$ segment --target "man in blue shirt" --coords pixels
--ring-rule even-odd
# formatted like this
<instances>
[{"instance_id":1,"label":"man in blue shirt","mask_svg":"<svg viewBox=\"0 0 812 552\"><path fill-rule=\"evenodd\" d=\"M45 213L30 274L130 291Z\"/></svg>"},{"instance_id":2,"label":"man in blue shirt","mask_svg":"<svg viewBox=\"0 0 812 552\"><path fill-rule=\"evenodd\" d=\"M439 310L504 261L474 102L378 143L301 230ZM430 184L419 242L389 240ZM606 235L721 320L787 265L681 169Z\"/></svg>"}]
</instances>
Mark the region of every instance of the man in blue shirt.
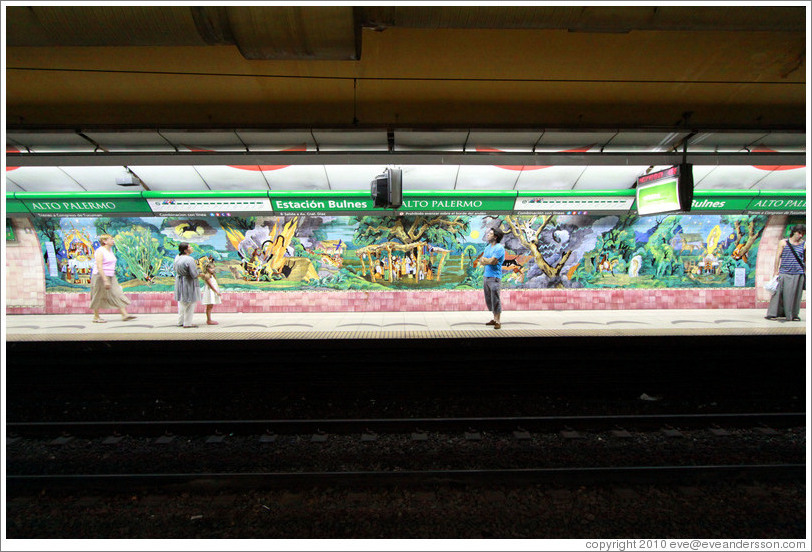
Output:
<instances>
[{"instance_id":1,"label":"man in blue shirt","mask_svg":"<svg viewBox=\"0 0 812 552\"><path fill-rule=\"evenodd\" d=\"M482 255L480 262L485 266L484 275L484 291L486 306L493 314L493 319L485 324L492 325L496 329L501 329L500 317L501 313L500 289L502 273L502 267L505 256L504 246L500 244L505 232L498 228L493 228L488 230L485 238L488 243Z\"/></svg>"}]
</instances>

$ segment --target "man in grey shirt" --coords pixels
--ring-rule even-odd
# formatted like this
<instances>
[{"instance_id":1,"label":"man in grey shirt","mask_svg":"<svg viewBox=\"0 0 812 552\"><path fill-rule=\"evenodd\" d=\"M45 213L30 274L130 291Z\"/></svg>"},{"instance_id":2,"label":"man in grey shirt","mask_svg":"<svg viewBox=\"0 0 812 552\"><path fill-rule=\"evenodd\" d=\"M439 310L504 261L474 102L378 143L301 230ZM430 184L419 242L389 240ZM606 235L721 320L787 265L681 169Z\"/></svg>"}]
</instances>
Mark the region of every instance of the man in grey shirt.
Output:
<instances>
[{"instance_id":1,"label":"man in grey shirt","mask_svg":"<svg viewBox=\"0 0 812 552\"><path fill-rule=\"evenodd\" d=\"M175 282L174 293L175 299L178 303L178 310L179 316L178 325L187 328L198 327L193 323L193 316L196 303L201 300L200 288L197 280L199 275L196 261L191 257L192 247L188 242L182 242L179 246L179 253L174 262Z\"/></svg>"}]
</instances>

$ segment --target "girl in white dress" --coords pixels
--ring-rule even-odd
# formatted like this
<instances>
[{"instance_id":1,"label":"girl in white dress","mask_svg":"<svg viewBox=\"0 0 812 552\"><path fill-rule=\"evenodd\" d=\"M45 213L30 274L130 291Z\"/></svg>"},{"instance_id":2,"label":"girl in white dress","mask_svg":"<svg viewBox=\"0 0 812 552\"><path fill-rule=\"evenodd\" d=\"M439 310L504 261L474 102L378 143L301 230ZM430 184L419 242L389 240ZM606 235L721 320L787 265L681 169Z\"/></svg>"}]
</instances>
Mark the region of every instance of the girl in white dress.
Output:
<instances>
[{"instance_id":1,"label":"girl in white dress","mask_svg":"<svg viewBox=\"0 0 812 552\"><path fill-rule=\"evenodd\" d=\"M212 320L211 315L213 306L221 303L221 293L214 274L215 270L215 266L213 262L208 262L200 276L203 281L202 296L202 304L206 305L207 325L216 325L219 323Z\"/></svg>"}]
</instances>

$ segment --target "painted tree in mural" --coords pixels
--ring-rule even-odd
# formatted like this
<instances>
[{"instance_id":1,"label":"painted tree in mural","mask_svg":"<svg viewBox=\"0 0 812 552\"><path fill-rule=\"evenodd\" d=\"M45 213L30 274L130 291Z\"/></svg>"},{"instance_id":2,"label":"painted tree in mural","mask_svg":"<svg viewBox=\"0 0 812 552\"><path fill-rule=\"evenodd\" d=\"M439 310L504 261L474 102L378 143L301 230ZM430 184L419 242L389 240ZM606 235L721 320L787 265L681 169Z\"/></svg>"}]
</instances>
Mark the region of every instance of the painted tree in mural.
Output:
<instances>
[{"instance_id":1,"label":"painted tree in mural","mask_svg":"<svg viewBox=\"0 0 812 552\"><path fill-rule=\"evenodd\" d=\"M681 275L684 271L683 266L671 245L671 240L674 236L674 231L681 217L673 216L668 216L662 219L656 218L655 227L645 247L646 261L645 265L653 268L655 277L659 278L667 276Z\"/></svg>"},{"instance_id":2,"label":"painted tree in mural","mask_svg":"<svg viewBox=\"0 0 812 552\"><path fill-rule=\"evenodd\" d=\"M756 221L762 217L757 216L735 217L733 222L736 236L735 245L731 253L732 257L737 260L741 259L746 262L748 259L748 253L760 237L764 228L762 224L760 229L756 230ZM729 223L728 216L723 216L720 221Z\"/></svg>"},{"instance_id":3,"label":"painted tree in mural","mask_svg":"<svg viewBox=\"0 0 812 552\"><path fill-rule=\"evenodd\" d=\"M468 229L468 222L459 217L437 216L433 217L415 216L400 216L398 217L356 217L359 223L354 238L355 243L362 246L375 244L381 241L399 240L403 245L424 241L449 248L456 246L460 237L464 236Z\"/></svg>"},{"instance_id":4,"label":"painted tree in mural","mask_svg":"<svg viewBox=\"0 0 812 552\"><path fill-rule=\"evenodd\" d=\"M57 250L58 250L62 242L58 232L61 232L60 222L59 218L42 217L37 220L36 228L44 235L46 241L52 242Z\"/></svg>"},{"instance_id":5,"label":"painted tree in mural","mask_svg":"<svg viewBox=\"0 0 812 552\"><path fill-rule=\"evenodd\" d=\"M539 248L539 238L545 227L549 224L555 224L555 215L548 215L529 218L509 215L504 218L509 225L511 233L521 241L522 245L526 247L531 253L539 269L550 278L554 278L559 276L564 266L572 253L572 250L566 250L554 265L549 264L545 259ZM532 226L538 218L541 218L541 223L536 229ZM563 284L557 284L563 288Z\"/></svg>"},{"instance_id":6,"label":"painted tree in mural","mask_svg":"<svg viewBox=\"0 0 812 552\"><path fill-rule=\"evenodd\" d=\"M105 217L101 217L94 219L93 223L96 230L97 236L103 234L107 234L114 235L115 233L112 227L112 219Z\"/></svg>"},{"instance_id":7,"label":"painted tree in mural","mask_svg":"<svg viewBox=\"0 0 812 552\"><path fill-rule=\"evenodd\" d=\"M159 242L148 229L141 226L136 226L127 231L118 233L116 237L116 249L119 260L125 264L128 272L138 279L148 283L152 282L159 272L163 261L164 255Z\"/></svg>"},{"instance_id":8,"label":"painted tree in mural","mask_svg":"<svg viewBox=\"0 0 812 552\"><path fill-rule=\"evenodd\" d=\"M749 254L754 245L758 242L764 229L764 221L762 216L737 216L723 215L719 221L723 224L730 224L734 225L735 236L724 252L718 271L725 274L733 281L736 269L741 267L755 269L755 258ZM752 275L754 269L747 272Z\"/></svg>"},{"instance_id":9,"label":"painted tree in mural","mask_svg":"<svg viewBox=\"0 0 812 552\"><path fill-rule=\"evenodd\" d=\"M627 271L629 262L634 255L637 246L634 229L632 228L633 218L628 216L624 216L619 219L618 224L598 237L593 253L589 257L593 271L599 274L604 270L614 274Z\"/></svg>"},{"instance_id":10,"label":"painted tree in mural","mask_svg":"<svg viewBox=\"0 0 812 552\"><path fill-rule=\"evenodd\" d=\"M431 217L419 216L375 217L356 217L358 224L354 238L354 244L362 246L355 251L362 263L362 276L367 272L365 261L369 262L370 279L383 278L386 273L391 283L400 273L398 253L408 257L405 261L414 263L418 281L424 277L420 274L425 274L428 279L440 279L446 257L468 231L468 221L458 216L453 218L444 215ZM434 254L439 256L436 267L430 263ZM377 261L379 269L375 272L372 267Z\"/></svg>"},{"instance_id":11,"label":"painted tree in mural","mask_svg":"<svg viewBox=\"0 0 812 552\"><path fill-rule=\"evenodd\" d=\"M636 248L635 232L631 225L634 219L628 216L623 216L618 225L603 236L605 248L609 251L612 258L616 258L625 261L631 259Z\"/></svg>"}]
</instances>

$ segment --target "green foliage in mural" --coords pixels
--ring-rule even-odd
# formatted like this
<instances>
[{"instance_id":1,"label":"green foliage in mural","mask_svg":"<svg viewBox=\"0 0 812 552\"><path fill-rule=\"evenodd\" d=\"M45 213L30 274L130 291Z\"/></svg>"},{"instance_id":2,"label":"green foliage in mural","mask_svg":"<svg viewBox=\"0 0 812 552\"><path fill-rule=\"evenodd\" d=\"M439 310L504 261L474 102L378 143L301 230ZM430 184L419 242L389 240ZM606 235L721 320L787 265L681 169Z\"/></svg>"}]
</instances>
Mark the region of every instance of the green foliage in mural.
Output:
<instances>
[{"instance_id":1,"label":"green foliage in mural","mask_svg":"<svg viewBox=\"0 0 812 552\"><path fill-rule=\"evenodd\" d=\"M115 231L112 226L112 219L107 217L99 217L94 220L94 226L96 230L96 236L103 234L115 235Z\"/></svg>"},{"instance_id":2,"label":"green foliage in mural","mask_svg":"<svg viewBox=\"0 0 812 552\"><path fill-rule=\"evenodd\" d=\"M95 227L97 236L105 233L115 237L122 232L126 232L137 226L141 227L153 234L159 234L160 229L157 227L140 218L130 217L101 217L93 219L93 226Z\"/></svg>"},{"instance_id":3,"label":"green foliage in mural","mask_svg":"<svg viewBox=\"0 0 812 552\"><path fill-rule=\"evenodd\" d=\"M620 218L619 225L615 227L600 237L600 241L602 241L603 250L610 262L618 261L621 266L617 270L625 270L626 260L631 258L631 254L636 248L635 232L631 226L633 218L629 216L624 216Z\"/></svg>"},{"instance_id":4,"label":"green foliage in mural","mask_svg":"<svg viewBox=\"0 0 812 552\"><path fill-rule=\"evenodd\" d=\"M669 276L673 276L678 272L680 264L674 251L670 244L670 240L674 235L674 229L678 221L678 217L674 216L669 216L657 221L656 229L650 237L644 248L643 265L643 273L650 273L653 269L653 274L657 279Z\"/></svg>"},{"instance_id":5,"label":"green foliage in mural","mask_svg":"<svg viewBox=\"0 0 812 552\"><path fill-rule=\"evenodd\" d=\"M593 270L593 267L591 263L581 262L572 273L569 280L576 283L578 287L585 287L595 279L596 275Z\"/></svg>"},{"instance_id":6,"label":"green foliage in mural","mask_svg":"<svg viewBox=\"0 0 812 552\"><path fill-rule=\"evenodd\" d=\"M370 282L349 269L339 269L336 273L324 277L318 280L311 280L304 285L310 288L324 288L338 290L382 290L387 288L380 284Z\"/></svg>"},{"instance_id":7,"label":"green foliage in mural","mask_svg":"<svg viewBox=\"0 0 812 552\"><path fill-rule=\"evenodd\" d=\"M68 282L60 278L56 278L46 275L45 278L46 286L52 291L74 291L79 292L88 291L89 287L90 286Z\"/></svg>"},{"instance_id":8,"label":"green foliage in mural","mask_svg":"<svg viewBox=\"0 0 812 552\"><path fill-rule=\"evenodd\" d=\"M484 272L474 267L474 261L478 255L478 251L476 247L472 245L467 245L462 252L460 259L460 267L464 274L464 278L457 287L460 288L477 288L482 287Z\"/></svg>"},{"instance_id":9,"label":"green foliage in mural","mask_svg":"<svg viewBox=\"0 0 812 552\"><path fill-rule=\"evenodd\" d=\"M48 217L49 218L37 218L36 223L36 228L41 235L45 242L52 242L58 250L62 243L60 223L60 219Z\"/></svg>"},{"instance_id":10,"label":"green foliage in mural","mask_svg":"<svg viewBox=\"0 0 812 552\"><path fill-rule=\"evenodd\" d=\"M119 262L126 266L126 270L134 277L145 282L150 282L158 275L163 263L164 252L158 239L152 236L151 232L146 227L136 226L127 231L116 233L116 251Z\"/></svg>"},{"instance_id":11,"label":"green foliage in mural","mask_svg":"<svg viewBox=\"0 0 812 552\"><path fill-rule=\"evenodd\" d=\"M395 241L405 244L424 242L450 249L457 247L462 237L469 231L469 217L457 217L441 216L427 217L419 215L417 216L382 217L356 217L358 224L354 238L356 246L365 246L390 241Z\"/></svg>"},{"instance_id":12,"label":"green foliage in mural","mask_svg":"<svg viewBox=\"0 0 812 552\"><path fill-rule=\"evenodd\" d=\"M299 238L294 236L291 241L291 245L294 249L294 256L309 259L313 265L315 272L320 269L322 262L322 255L320 254L311 252L306 249Z\"/></svg>"},{"instance_id":13,"label":"green foliage in mural","mask_svg":"<svg viewBox=\"0 0 812 552\"><path fill-rule=\"evenodd\" d=\"M193 251L193 257L198 258L202 256L208 257L216 261L220 261L236 257L236 253L220 251L215 247L211 245L203 243L192 243ZM164 252L165 259L168 260L170 265L174 262L174 259L178 252L181 241L168 236L163 236L162 244L161 246Z\"/></svg>"},{"instance_id":14,"label":"green foliage in mural","mask_svg":"<svg viewBox=\"0 0 812 552\"><path fill-rule=\"evenodd\" d=\"M239 230L243 233L256 227L256 216L244 217L233 216L231 217L220 217L218 220L221 226L225 227L227 226Z\"/></svg>"}]
</instances>

